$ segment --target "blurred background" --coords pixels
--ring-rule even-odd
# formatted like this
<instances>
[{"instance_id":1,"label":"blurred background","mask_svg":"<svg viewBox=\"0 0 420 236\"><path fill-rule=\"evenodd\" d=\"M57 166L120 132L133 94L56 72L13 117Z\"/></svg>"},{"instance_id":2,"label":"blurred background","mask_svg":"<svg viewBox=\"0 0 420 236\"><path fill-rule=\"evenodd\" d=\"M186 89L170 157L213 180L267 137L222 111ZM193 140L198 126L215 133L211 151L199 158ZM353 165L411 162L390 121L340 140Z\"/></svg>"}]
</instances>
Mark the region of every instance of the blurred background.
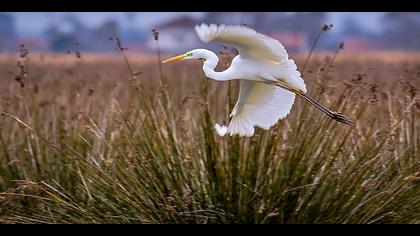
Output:
<instances>
[{"instance_id":1,"label":"blurred background","mask_svg":"<svg viewBox=\"0 0 420 236\"><path fill-rule=\"evenodd\" d=\"M305 52L309 50L324 24L333 24L332 30L323 35L315 50L322 51L334 51L340 43L344 42L345 52L358 52L391 50L406 51L420 51L420 13L391 13L371 12L355 13L348 12L282 13L260 12L234 12L230 13L222 12L148 12L130 13L109 12L105 13L95 12L72 13L62 12L35 13L27 12L0 13L0 52L17 52L21 44L25 44L30 51L49 52L63 52L74 51L76 41L80 50L87 52L110 52L115 51L115 44L108 39L118 34L125 47L132 51L144 53L152 53L155 49L155 43L151 30L156 29L159 33L159 42L161 51L165 53L176 53L202 46L193 28L196 24L203 23L245 24L280 41L292 52ZM212 49L213 45L207 45L203 47Z\"/></svg>"}]
</instances>

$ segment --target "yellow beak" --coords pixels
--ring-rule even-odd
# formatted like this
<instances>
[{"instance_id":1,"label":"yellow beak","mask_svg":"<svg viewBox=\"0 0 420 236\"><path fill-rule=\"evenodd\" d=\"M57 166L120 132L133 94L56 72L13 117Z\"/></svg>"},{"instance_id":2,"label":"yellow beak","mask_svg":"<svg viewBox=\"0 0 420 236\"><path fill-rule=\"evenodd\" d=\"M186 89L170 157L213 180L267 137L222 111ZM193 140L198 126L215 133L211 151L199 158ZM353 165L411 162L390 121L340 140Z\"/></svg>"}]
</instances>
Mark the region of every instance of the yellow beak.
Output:
<instances>
[{"instance_id":1,"label":"yellow beak","mask_svg":"<svg viewBox=\"0 0 420 236\"><path fill-rule=\"evenodd\" d=\"M188 55L185 54L181 55L174 57L168 59L163 61L162 63L165 63L174 61L181 60L185 59L187 56Z\"/></svg>"}]
</instances>

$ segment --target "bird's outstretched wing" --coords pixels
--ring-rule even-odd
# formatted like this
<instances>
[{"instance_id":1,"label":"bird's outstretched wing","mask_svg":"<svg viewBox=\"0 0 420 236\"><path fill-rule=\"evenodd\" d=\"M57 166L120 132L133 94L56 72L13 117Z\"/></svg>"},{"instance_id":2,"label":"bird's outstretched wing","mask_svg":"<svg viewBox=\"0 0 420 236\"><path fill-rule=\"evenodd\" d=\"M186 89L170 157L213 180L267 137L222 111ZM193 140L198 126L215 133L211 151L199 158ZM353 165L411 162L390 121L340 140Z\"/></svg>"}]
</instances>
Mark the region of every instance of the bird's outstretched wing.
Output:
<instances>
[{"instance_id":1,"label":"bird's outstretched wing","mask_svg":"<svg viewBox=\"0 0 420 236\"><path fill-rule=\"evenodd\" d=\"M252 136L254 133L254 126L257 126L266 130L275 125L279 120L284 118L289 114L295 99L295 94L284 89L272 85L251 81L241 80L239 98L231 114L232 119L227 127L216 124L215 128L219 135L223 136L226 134L244 136Z\"/></svg>"},{"instance_id":2,"label":"bird's outstretched wing","mask_svg":"<svg viewBox=\"0 0 420 236\"><path fill-rule=\"evenodd\" d=\"M214 24L208 25L206 24L196 25L195 29L199 37L203 42L218 41L228 44L230 44L237 48L242 58L250 58L262 60L269 60L275 62L282 62L288 60L288 55L283 45L278 41L265 35L258 33L254 30L246 26L232 25L227 26L222 24L218 26Z\"/></svg>"}]
</instances>

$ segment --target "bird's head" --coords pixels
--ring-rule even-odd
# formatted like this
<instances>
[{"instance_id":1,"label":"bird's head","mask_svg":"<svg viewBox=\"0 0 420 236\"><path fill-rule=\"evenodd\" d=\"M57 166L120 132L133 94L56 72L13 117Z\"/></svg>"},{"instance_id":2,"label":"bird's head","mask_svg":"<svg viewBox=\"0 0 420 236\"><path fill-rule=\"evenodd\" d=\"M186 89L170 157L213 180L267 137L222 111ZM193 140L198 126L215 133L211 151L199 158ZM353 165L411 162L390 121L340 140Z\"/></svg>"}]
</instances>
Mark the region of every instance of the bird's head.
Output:
<instances>
[{"instance_id":1,"label":"bird's head","mask_svg":"<svg viewBox=\"0 0 420 236\"><path fill-rule=\"evenodd\" d=\"M207 58L206 55L208 50L202 49L195 49L193 50L188 52L184 54L167 59L162 62L163 63L171 62L180 60L195 59L203 59Z\"/></svg>"}]
</instances>

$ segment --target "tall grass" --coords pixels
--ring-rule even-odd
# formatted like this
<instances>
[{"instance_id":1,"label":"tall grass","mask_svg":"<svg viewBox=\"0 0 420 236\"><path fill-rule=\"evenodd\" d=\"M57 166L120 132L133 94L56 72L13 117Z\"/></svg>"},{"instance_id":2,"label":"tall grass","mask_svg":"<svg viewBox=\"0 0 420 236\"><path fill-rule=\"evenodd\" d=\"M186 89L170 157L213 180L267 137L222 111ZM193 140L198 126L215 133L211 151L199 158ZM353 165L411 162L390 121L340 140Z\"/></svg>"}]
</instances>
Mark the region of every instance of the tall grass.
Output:
<instances>
[{"instance_id":1,"label":"tall grass","mask_svg":"<svg viewBox=\"0 0 420 236\"><path fill-rule=\"evenodd\" d=\"M155 65L144 65L141 75L133 76L119 60L91 63L84 58L60 66L32 59L23 89L15 81L3 79L0 126L0 222L7 223L420 223L420 131L418 103L416 93L420 73L414 62L403 62L394 68L382 61L372 60L373 70L350 57L333 65L318 57L304 75L311 95L335 110L339 110L357 122L351 128L331 120L302 100L297 100L290 115L268 131L257 129L253 138L218 137L213 128L215 121L228 121L228 115L237 98L238 84L213 82L205 79L198 63L176 64L162 68L167 85L160 83L161 76ZM3 61L0 71L6 75L12 65ZM137 68L140 62L133 60L131 65Z\"/></svg>"}]
</instances>

